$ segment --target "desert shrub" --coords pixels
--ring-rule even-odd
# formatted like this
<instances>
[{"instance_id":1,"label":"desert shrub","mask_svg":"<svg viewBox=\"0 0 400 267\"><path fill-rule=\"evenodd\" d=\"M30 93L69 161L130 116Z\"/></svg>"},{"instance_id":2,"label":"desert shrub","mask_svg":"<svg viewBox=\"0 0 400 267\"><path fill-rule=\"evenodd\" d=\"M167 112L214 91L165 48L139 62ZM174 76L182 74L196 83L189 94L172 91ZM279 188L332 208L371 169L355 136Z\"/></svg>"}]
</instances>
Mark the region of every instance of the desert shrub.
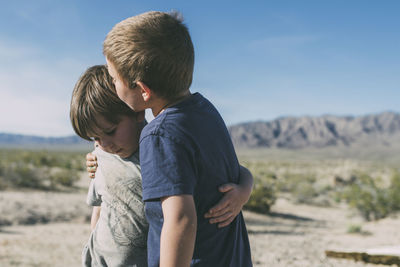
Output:
<instances>
[{"instance_id":1,"label":"desert shrub","mask_svg":"<svg viewBox=\"0 0 400 267\"><path fill-rule=\"evenodd\" d=\"M5 182L3 177L5 169L2 163L0 161L0 190L3 190L7 188L7 184Z\"/></svg>"},{"instance_id":2,"label":"desert shrub","mask_svg":"<svg viewBox=\"0 0 400 267\"><path fill-rule=\"evenodd\" d=\"M251 162L241 162L241 164L248 168L251 172L254 178L254 184L252 193L249 200L244 207L245 209L264 214L269 212L271 207L275 203L276 197L276 190L275 183L277 178L275 173L270 170L268 164L264 162L249 161Z\"/></svg>"},{"instance_id":3,"label":"desert shrub","mask_svg":"<svg viewBox=\"0 0 400 267\"><path fill-rule=\"evenodd\" d=\"M0 175L1 177L4 173L5 167L4 167L2 162L0 162Z\"/></svg>"},{"instance_id":4,"label":"desert shrub","mask_svg":"<svg viewBox=\"0 0 400 267\"><path fill-rule=\"evenodd\" d=\"M301 203L311 203L314 198L318 195L312 184L308 183L299 183L295 189L292 193L292 194L295 198L296 202Z\"/></svg>"},{"instance_id":5,"label":"desert shrub","mask_svg":"<svg viewBox=\"0 0 400 267\"><path fill-rule=\"evenodd\" d=\"M79 152L75 152L23 150L18 150L4 149L0 151L0 190L11 188L29 188L45 190L50 190L59 189L63 187L72 187L79 177L79 171L85 170L85 158L84 153Z\"/></svg>"},{"instance_id":6,"label":"desert shrub","mask_svg":"<svg viewBox=\"0 0 400 267\"><path fill-rule=\"evenodd\" d=\"M347 233L362 233L362 229L361 225L355 224L351 224L353 225L349 225L347 229Z\"/></svg>"},{"instance_id":7,"label":"desert shrub","mask_svg":"<svg viewBox=\"0 0 400 267\"><path fill-rule=\"evenodd\" d=\"M79 175L78 171L58 168L59 169L45 168L39 168L19 163L19 164L10 165L5 171L3 176L0 176L0 189L15 188L26 188L46 190L53 190L60 189L64 187L72 187L77 180L79 179Z\"/></svg>"},{"instance_id":8,"label":"desert shrub","mask_svg":"<svg viewBox=\"0 0 400 267\"><path fill-rule=\"evenodd\" d=\"M17 187L28 188L43 189L43 181L40 177L35 169L27 165L22 163L17 163L19 164L12 165L7 168L3 176L3 183L10 187Z\"/></svg>"},{"instance_id":9,"label":"desert shrub","mask_svg":"<svg viewBox=\"0 0 400 267\"><path fill-rule=\"evenodd\" d=\"M265 214L269 212L271 207L274 203L276 199L276 194L274 186L270 183L262 182L261 181L257 179L255 181L253 190L249 200L244 207L245 209L256 212Z\"/></svg>"},{"instance_id":10,"label":"desert shrub","mask_svg":"<svg viewBox=\"0 0 400 267\"><path fill-rule=\"evenodd\" d=\"M299 174L287 173L282 176L284 177L279 178L277 183L277 187L280 192L285 192L290 193L296 202L301 203L310 203L312 199L316 197L318 194L313 185L314 185L316 179L315 175L309 174Z\"/></svg>"},{"instance_id":11,"label":"desert shrub","mask_svg":"<svg viewBox=\"0 0 400 267\"><path fill-rule=\"evenodd\" d=\"M79 179L79 175L77 171L68 169L58 169L49 175L50 185L51 188L56 188L59 186L65 186L69 187L73 186L75 182Z\"/></svg>"},{"instance_id":12,"label":"desert shrub","mask_svg":"<svg viewBox=\"0 0 400 267\"><path fill-rule=\"evenodd\" d=\"M394 171L391 177L390 186L388 189L388 198L390 205L391 209L395 211L399 211L400 209L400 174L398 171Z\"/></svg>"},{"instance_id":13,"label":"desert shrub","mask_svg":"<svg viewBox=\"0 0 400 267\"><path fill-rule=\"evenodd\" d=\"M366 174L359 174L356 181L345 189L342 194L343 199L347 201L351 207L356 208L360 213L364 219L369 220L375 220L383 218L387 216L391 212L391 208L389 204L388 190L384 188L379 187L375 181L372 177Z\"/></svg>"}]
</instances>

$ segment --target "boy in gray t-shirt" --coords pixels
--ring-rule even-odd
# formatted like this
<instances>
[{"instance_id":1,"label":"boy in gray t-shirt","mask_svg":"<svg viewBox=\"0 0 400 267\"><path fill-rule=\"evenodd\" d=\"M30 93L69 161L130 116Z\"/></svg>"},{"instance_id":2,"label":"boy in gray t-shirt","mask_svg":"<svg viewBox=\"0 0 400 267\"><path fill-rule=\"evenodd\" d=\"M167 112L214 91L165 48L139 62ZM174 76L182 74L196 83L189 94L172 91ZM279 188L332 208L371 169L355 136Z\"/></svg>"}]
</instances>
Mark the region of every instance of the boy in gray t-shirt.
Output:
<instances>
[{"instance_id":1,"label":"boy in gray t-shirt","mask_svg":"<svg viewBox=\"0 0 400 267\"><path fill-rule=\"evenodd\" d=\"M83 259L86 266L91 266L88 262L106 262L108 266L125 266L135 264L138 266L147 266L147 257L146 240L148 225L145 218L142 200L142 194L140 168L138 156L138 151L128 158L124 159L118 156L105 152L97 147L93 153L97 158L99 165L96 174L96 179L92 179L89 189L87 199L87 204L94 206L101 206L101 211L97 222L90 236L89 241L84 251Z\"/></svg>"},{"instance_id":2,"label":"boy in gray t-shirt","mask_svg":"<svg viewBox=\"0 0 400 267\"><path fill-rule=\"evenodd\" d=\"M99 146L94 152L98 162L98 166L95 179L91 181L87 200L88 204L94 206L94 210L92 224L93 228L88 243L83 250L82 261L83 266L147 266L147 257L146 242L148 226L145 216L142 198L141 175L138 155L139 137L145 123L144 112L135 112L120 100L116 94L112 81L105 66L100 65L89 68L80 78L75 86L71 100L70 117L73 128L78 135L87 140L96 140ZM203 216L210 218L210 223L218 223L219 228L227 225L234 219L248 199L252 188L252 177L246 168L241 168L240 176L240 185L228 184L221 186L220 191L225 193L224 197ZM88 167L88 171L96 171L96 165L93 169ZM89 157L88 166L92 164ZM95 215L100 210L99 217Z\"/></svg>"},{"instance_id":3,"label":"boy in gray t-shirt","mask_svg":"<svg viewBox=\"0 0 400 267\"><path fill-rule=\"evenodd\" d=\"M83 266L147 266L146 240L148 225L145 218L142 197L140 169L138 157L138 139L144 124L144 113L135 113L121 101L110 88L113 88L112 81L105 66L95 66L88 69L79 79L74 89L71 103L70 116L75 132L80 136L88 140L97 140L99 144L94 153L98 156L100 165L98 177L91 183L88 194L88 203L97 206L93 210L98 211L101 206L99 217L92 221L94 226L88 242L83 251L82 260Z\"/></svg>"}]
</instances>

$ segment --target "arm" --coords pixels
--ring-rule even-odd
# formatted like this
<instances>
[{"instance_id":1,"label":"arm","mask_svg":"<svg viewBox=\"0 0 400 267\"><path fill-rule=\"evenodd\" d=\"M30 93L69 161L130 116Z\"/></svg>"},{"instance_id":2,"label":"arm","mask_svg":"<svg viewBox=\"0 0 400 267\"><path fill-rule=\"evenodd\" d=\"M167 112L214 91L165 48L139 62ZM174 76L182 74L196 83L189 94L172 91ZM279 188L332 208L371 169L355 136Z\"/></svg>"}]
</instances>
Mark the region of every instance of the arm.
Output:
<instances>
[{"instance_id":1,"label":"arm","mask_svg":"<svg viewBox=\"0 0 400 267\"><path fill-rule=\"evenodd\" d=\"M230 183L226 184L219 187L220 192L225 193L222 199L204 215L206 218L210 218L210 223L219 223L217 227L224 227L230 224L234 220L241 210L244 204L246 204L250 197L252 191L253 185L253 177L251 173L246 167L240 166L240 177L239 184Z\"/></svg>"},{"instance_id":2,"label":"arm","mask_svg":"<svg viewBox=\"0 0 400 267\"><path fill-rule=\"evenodd\" d=\"M100 214L101 207L99 206L94 206L93 209L91 219L91 230L93 231L96 225L99 218Z\"/></svg>"},{"instance_id":3,"label":"arm","mask_svg":"<svg viewBox=\"0 0 400 267\"><path fill-rule=\"evenodd\" d=\"M197 226L197 216L193 196L189 195L178 195L174 196L168 197L162 199L162 207L164 219L161 235L160 244L160 266L164 267L177 266L175 267L185 266L189 266L193 255Z\"/></svg>"}]
</instances>

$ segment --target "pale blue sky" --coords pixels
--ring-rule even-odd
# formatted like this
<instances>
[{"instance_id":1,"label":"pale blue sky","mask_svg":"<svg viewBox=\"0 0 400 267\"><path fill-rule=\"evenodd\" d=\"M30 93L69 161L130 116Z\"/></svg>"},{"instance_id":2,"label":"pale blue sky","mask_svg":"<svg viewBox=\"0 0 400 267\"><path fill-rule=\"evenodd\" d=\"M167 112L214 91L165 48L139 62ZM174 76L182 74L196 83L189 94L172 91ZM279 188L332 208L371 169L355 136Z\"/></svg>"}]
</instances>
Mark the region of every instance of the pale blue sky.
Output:
<instances>
[{"instance_id":1,"label":"pale blue sky","mask_svg":"<svg viewBox=\"0 0 400 267\"><path fill-rule=\"evenodd\" d=\"M176 10L182 12L191 33L196 53L195 72L191 92L201 92L215 104L228 125L246 121L269 120L282 116L320 115L324 114L345 115L357 115L387 111L399 111L400 90L400 1L355 1L306 1L141 1L61 1L3 1L0 11L0 132L6 132L54 136L73 134L68 115L71 92L77 78L90 65L105 63L102 53L102 42L113 25L127 17L151 10L171 11Z\"/></svg>"}]
</instances>

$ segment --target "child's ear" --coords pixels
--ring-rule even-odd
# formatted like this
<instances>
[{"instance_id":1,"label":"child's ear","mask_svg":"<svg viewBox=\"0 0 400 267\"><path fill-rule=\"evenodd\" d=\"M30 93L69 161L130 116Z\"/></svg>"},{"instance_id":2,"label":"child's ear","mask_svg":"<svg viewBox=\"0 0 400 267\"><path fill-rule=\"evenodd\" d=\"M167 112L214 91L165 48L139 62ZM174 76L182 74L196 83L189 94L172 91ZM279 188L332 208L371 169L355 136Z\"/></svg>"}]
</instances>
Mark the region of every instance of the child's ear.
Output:
<instances>
[{"instance_id":1,"label":"child's ear","mask_svg":"<svg viewBox=\"0 0 400 267\"><path fill-rule=\"evenodd\" d=\"M141 93L144 101L147 102L150 100L153 94L152 90L144 83L140 81L136 82L137 86L139 86Z\"/></svg>"},{"instance_id":2,"label":"child's ear","mask_svg":"<svg viewBox=\"0 0 400 267\"><path fill-rule=\"evenodd\" d=\"M136 121L139 123L143 122L145 118L145 111L139 111L141 112L136 112Z\"/></svg>"}]
</instances>

